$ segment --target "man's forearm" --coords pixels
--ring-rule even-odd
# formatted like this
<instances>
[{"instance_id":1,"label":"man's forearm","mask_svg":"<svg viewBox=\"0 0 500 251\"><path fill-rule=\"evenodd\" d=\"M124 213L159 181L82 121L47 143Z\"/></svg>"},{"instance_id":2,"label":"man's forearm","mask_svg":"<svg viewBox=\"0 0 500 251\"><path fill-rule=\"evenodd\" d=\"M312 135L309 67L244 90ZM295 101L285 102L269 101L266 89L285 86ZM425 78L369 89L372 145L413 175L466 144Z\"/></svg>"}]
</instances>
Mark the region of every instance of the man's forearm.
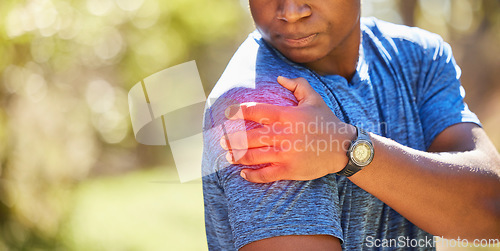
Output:
<instances>
[{"instance_id":1,"label":"man's forearm","mask_svg":"<svg viewBox=\"0 0 500 251\"><path fill-rule=\"evenodd\" d=\"M372 163L363 170L352 176L350 180L368 192L372 194L390 206L418 226L432 234L452 238L459 237L463 238L490 237L498 238L500 234L500 202L499 162L498 153L494 152L488 153L481 148L463 152L447 153L431 153L419 151L403 146L391 140L371 134L376 153L375 158Z\"/></svg>"}]
</instances>

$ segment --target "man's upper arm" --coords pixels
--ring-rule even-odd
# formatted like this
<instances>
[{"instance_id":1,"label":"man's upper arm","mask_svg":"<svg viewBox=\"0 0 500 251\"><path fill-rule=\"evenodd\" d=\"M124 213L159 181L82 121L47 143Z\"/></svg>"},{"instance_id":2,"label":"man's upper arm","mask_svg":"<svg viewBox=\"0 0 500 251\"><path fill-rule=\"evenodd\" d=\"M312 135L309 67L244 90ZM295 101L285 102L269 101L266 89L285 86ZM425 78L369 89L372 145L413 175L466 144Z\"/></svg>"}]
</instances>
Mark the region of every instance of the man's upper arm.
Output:
<instances>
[{"instance_id":1,"label":"man's upper arm","mask_svg":"<svg viewBox=\"0 0 500 251\"><path fill-rule=\"evenodd\" d=\"M498 155L498 153L483 129L478 125L474 123L458 123L450 126L437 135L428 150L428 152L460 152L478 150L488 154Z\"/></svg>"},{"instance_id":2,"label":"man's upper arm","mask_svg":"<svg viewBox=\"0 0 500 251\"><path fill-rule=\"evenodd\" d=\"M342 236L336 178L331 175L311 181L280 181L272 183L262 184L251 183L241 178L239 172L245 166L239 165L231 165L219 157L220 161L225 163L215 168L216 172L215 181L223 193L224 198L206 197L205 204L220 203L220 201L210 201L219 199L227 201L227 218L215 219L213 224L230 224L236 250L244 246L244 250L264 250L268 247L272 250L279 250L278 247L287 247L291 244L295 247L304 247L299 250L319 250L323 247L333 250L340 247L339 240ZM232 89L216 100L205 116L205 155L208 155L207 159L215 160L218 156L224 156L225 152L220 145L220 138L225 133L232 133L239 130L255 128L260 125L250 121L244 123L225 120L224 111L227 106L236 103L251 102L262 102L280 105L295 105L296 102L292 94L277 83L258 83L255 89ZM249 168L258 168L261 166L252 166ZM211 165L217 163L210 160ZM206 226L216 228L221 226Z\"/></svg>"}]
</instances>

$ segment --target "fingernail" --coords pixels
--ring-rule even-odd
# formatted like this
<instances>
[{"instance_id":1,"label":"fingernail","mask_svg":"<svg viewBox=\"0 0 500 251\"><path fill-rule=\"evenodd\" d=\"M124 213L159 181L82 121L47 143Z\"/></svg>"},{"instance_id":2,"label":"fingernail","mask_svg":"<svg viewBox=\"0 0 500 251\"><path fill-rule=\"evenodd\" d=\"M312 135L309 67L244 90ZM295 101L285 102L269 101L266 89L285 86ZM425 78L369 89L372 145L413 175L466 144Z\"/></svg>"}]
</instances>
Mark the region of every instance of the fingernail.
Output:
<instances>
[{"instance_id":1,"label":"fingernail","mask_svg":"<svg viewBox=\"0 0 500 251\"><path fill-rule=\"evenodd\" d=\"M234 163L233 154L232 156L231 152L227 152L226 155L226 159L230 164L234 164L235 162Z\"/></svg>"},{"instance_id":2,"label":"fingernail","mask_svg":"<svg viewBox=\"0 0 500 251\"><path fill-rule=\"evenodd\" d=\"M220 140L220 144L223 149L228 150L227 144L226 142L226 138L223 136Z\"/></svg>"},{"instance_id":3,"label":"fingernail","mask_svg":"<svg viewBox=\"0 0 500 251\"><path fill-rule=\"evenodd\" d=\"M246 180L247 178L246 177L246 173L243 171L241 171L240 174L241 177Z\"/></svg>"},{"instance_id":4,"label":"fingernail","mask_svg":"<svg viewBox=\"0 0 500 251\"><path fill-rule=\"evenodd\" d=\"M226 118L230 119L231 118L236 115L240 108L239 105L233 105L229 106L225 111L225 114Z\"/></svg>"}]
</instances>

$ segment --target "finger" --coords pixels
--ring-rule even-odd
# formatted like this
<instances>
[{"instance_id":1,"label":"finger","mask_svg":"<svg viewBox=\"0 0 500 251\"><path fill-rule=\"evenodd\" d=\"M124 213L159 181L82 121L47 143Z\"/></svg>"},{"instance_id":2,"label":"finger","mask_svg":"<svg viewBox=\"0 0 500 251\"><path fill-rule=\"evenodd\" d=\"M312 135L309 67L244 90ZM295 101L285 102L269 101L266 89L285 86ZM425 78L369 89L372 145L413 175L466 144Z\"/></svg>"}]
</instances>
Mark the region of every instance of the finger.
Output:
<instances>
[{"instance_id":1,"label":"finger","mask_svg":"<svg viewBox=\"0 0 500 251\"><path fill-rule=\"evenodd\" d=\"M252 148L257 148L271 146L278 140L276 136L271 133L271 127L265 126L263 127L246 131L240 131L230 134L221 137L220 144L222 148L226 150L233 149L238 149L242 150Z\"/></svg>"},{"instance_id":2,"label":"finger","mask_svg":"<svg viewBox=\"0 0 500 251\"><path fill-rule=\"evenodd\" d=\"M286 174L285 170L282 166L276 165L269 165L269 166L258 169L244 169L240 172L240 176L246 180L251 182L258 183L266 183L273 182L279 180L285 179L284 176Z\"/></svg>"},{"instance_id":3,"label":"finger","mask_svg":"<svg viewBox=\"0 0 500 251\"><path fill-rule=\"evenodd\" d=\"M241 103L243 104L229 106L225 111L226 118L233 120L240 119L251 120L261 124L269 124L279 120L280 114L286 107L278 106L269 104L261 103L249 102L251 103Z\"/></svg>"},{"instance_id":4,"label":"finger","mask_svg":"<svg viewBox=\"0 0 500 251\"><path fill-rule=\"evenodd\" d=\"M321 96L313 89L306 79L300 78L291 79L281 76L279 76L277 80L282 86L293 92L294 95L300 103L305 102L310 102L315 103L318 98L322 100Z\"/></svg>"},{"instance_id":5,"label":"finger","mask_svg":"<svg viewBox=\"0 0 500 251\"><path fill-rule=\"evenodd\" d=\"M252 165L256 165L268 163L276 163L280 161L279 157L278 152L273 149L275 148L269 147L265 147L261 148L256 148L245 150L233 150L229 151L226 155L226 159L227 159L229 163L233 164Z\"/></svg>"}]
</instances>

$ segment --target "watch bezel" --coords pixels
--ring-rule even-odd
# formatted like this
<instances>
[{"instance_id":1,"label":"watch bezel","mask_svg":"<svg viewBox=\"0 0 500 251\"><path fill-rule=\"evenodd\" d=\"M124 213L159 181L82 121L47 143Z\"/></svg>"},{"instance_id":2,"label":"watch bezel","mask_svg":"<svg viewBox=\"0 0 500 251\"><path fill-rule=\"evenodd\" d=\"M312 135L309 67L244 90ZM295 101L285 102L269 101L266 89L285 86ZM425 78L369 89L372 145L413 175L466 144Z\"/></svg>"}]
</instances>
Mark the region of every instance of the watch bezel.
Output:
<instances>
[{"instance_id":1,"label":"watch bezel","mask_svg":"<svg viewBox=\"0 0 500 251\"><path fill-rule=\"evenodd\" d=\"M362 167L364 167L370 164L372 161L374 157L374 148L371 142L367 140L363 139L359 139L352 143L349 151L349 157L352 162L357 166ZM354 149L359 145L363 143L366 144L369 146L370 150L370 155L367 161L360 163L362 162L357 161L357 160L354 156Z\"/></svg>"}]
</instances>

